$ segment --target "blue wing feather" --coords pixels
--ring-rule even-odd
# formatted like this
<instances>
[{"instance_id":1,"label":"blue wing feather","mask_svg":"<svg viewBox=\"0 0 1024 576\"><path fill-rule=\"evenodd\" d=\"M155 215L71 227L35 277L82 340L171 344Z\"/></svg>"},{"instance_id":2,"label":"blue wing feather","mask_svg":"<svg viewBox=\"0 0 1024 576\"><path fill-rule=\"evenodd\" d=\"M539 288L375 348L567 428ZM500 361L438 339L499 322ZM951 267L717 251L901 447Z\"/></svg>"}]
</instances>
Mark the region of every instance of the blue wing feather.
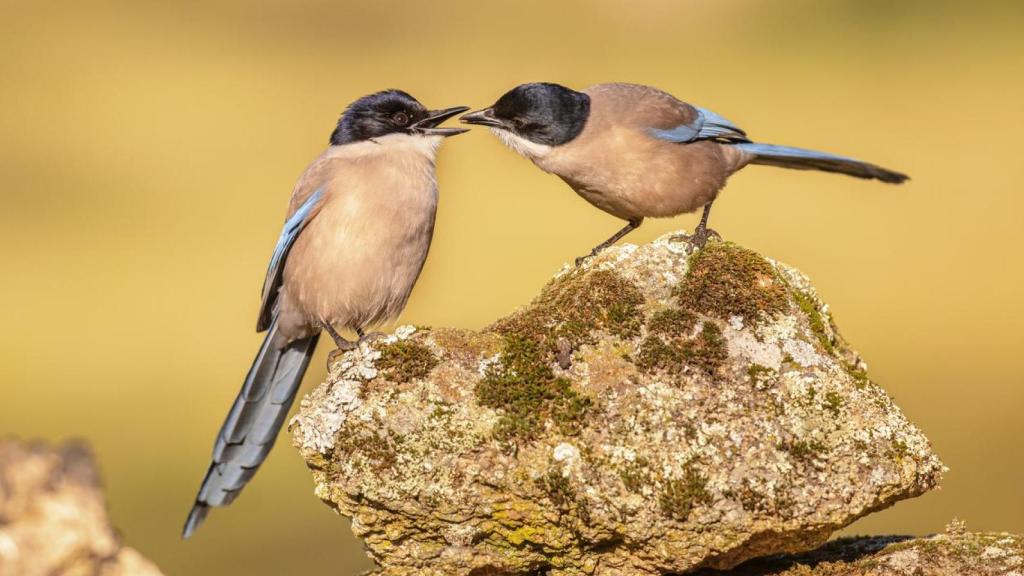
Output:
<instances>
[{"instance_id":1,"label":"blue wing feather","mask_svg":"<svg viewBox=\"0 0 1024 576\"><path fill-rule=\"evenodd\" d=\"M276 311L277 294L281 284L285 263L290 249L315 212L323 195L322 189L318 189L302 204L286 222L274 250L266 275L261 296L261 303L257 327L257 332L262 332L268 328Z\"/></svg>"},{"instance_id":2,"label":"blue wing feather","mask_svg":"<svg viewBox=\"0 0 1024 576\"><path fill-rule=\"evenodd\" d=\"M684 124L670 129L652 129L651 133L657 138L677 143L687 143L701 140L724 139L724 140L745 142L749 141L744 131L727 119L707 109L695 107L698 113L696 118L688 124Z\"/></svg>"}]
</instances>

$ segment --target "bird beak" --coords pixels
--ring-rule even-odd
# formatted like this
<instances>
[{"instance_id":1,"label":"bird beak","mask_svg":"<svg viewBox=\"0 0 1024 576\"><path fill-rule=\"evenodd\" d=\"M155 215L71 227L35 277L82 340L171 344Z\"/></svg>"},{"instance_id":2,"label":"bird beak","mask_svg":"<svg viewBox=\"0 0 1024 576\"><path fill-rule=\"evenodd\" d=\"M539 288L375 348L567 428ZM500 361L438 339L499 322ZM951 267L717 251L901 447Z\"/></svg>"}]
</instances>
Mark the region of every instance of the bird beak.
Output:
<instances>
[{"instance_id":1,"label":"bird beak","mask_svg":"<svg viewBox=\"0 0 1024 576\"><path fill-rule=\"evenodd\" d=\"M415 133L425 135L432 135L446 137L463 133L468 131L468 129L460 128L439 128L437 126L446 120L469 109L467 106L459 106L445 109L429 111L427 116L410 126L410 130Z\"/></svg>"},{"instance_id":2,"label":"bird beak","mask_svg":"<svg viewBox=\"0 0 1024 576\"><path fill-rule=\"evenodd\" d=\"M492 127L502 128L506 128L505 124L495 116L493 108L487 108L477 111L471 112L460 117L461 123L473 124Z\"/></svg>"}]
</instances>

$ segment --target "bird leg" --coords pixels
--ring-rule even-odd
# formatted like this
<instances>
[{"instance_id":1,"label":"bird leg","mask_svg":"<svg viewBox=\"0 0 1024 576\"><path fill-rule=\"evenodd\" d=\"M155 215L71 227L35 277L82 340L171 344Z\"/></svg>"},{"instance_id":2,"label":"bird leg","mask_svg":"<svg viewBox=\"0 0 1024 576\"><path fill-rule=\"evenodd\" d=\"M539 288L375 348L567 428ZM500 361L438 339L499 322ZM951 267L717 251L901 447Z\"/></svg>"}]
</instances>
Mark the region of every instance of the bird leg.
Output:
<instances>
[{"instance_id":1,"label":"bird leg","mask_svg":"<svg viewBox=\"0 0 1024 576\"><path fill-rule=\"evenodd\" d=\"M594 256L615 243L629 233L640 226L643 220L642 217L629 220L627 225L621 229L608 239L597 246L587 255L576 258L574 266L579 267L588 259Z\"/></svg>"},{"instance_id":2,"label":"bird leg","mask_svg":"<svg viewBox=\"0 0 1024 576\"><path fill-rule=\"evenodd\" d=\"M349 351L356 349L359 343L348 341L343 337L327 322L322 322L322 326L329 334L332 338L337 348L328 354L328 370L338 357Z\"/></svg>"},{"instance_id":3,"label":"bird leg","mask_svg":"<svg viewBox=\"0 0 1024 576\"><path fill-rule=\"evenodd\" d=\"M690 237L688 241L691 245L698 249L703 248L709 238L713 236L720 239L721 237L717 232L711 229L707 228L707 222L709 218L711 208L713 201L705 205L700 222Z\"/></svg>"}]
</instances>

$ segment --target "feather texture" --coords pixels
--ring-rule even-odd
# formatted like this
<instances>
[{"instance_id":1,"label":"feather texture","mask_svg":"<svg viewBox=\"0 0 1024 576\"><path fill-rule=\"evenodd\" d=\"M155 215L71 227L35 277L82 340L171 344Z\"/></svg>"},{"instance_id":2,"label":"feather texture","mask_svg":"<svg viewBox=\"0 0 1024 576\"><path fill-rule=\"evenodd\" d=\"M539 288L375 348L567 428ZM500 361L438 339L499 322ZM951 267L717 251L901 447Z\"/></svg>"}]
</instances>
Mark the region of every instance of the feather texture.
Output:
<instances>
[{"instance_id":1,"label":"feather texture","mask_svg":"<svg viewBox=\"0 0 1024 576\"><path fill-rule=\"evenodd\" d=\"M266 275L261 295L261 302L257 325L257 332L261 332L269 328L275 309L277 295L282 283L284 268L288 253L301 232L316 213L319 207L323 192L321 188L312 193L288 219L275 247Z\"/></svg>"},{"instance_id":2,"label":"feather texture","mask_svg":"<svg viewBox=\"0 0 1024 576\"><path fill-rule=\"evenodd\" d=\"M183 537L189 537L202 523L211 507L230 504L251 478L270 452L296 395L303 376L316 347L319 333L288 343L281 347L276 319L271 322L268 333L236 399L216 439L210 464L184 528Z\"/></svg>"},{"instance_id":3,"label":"feather texture","mask_svg":"<svg viewBox=\"0 0 1024 576\"><path fill-rule=\"evenodd\" d=\"M749 142L744 131L727 119L709 110L698 107L693 107L697 113L695 118L690 122L668 129L651 129L651 133L657 138L676 143L687 143L702 140L723 140L733 142Z\"/></svg>"}]
</instances>

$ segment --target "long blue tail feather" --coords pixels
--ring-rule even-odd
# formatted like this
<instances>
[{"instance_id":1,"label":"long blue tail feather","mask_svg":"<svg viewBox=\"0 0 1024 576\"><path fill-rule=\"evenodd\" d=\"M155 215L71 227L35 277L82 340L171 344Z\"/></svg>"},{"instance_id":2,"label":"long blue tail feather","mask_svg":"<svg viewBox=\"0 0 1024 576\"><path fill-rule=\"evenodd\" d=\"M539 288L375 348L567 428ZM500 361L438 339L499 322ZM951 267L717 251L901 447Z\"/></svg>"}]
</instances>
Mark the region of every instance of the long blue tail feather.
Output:
<instances>
[{"instance_id":1,"label":"long blue tail feather","mask_svg":"<svg viewBox=\"0 0 1024 576\"><path fill-rule=\"evenodd\" d=\"M840 173L860 178L875 179L889 183L901 183L910 178L906 175L873 164L850 158L827 153L793 147L756 143L738 143L732 145L754 156L750 163L794 169L806 169Z\"/></svg>"}]
</instances>

